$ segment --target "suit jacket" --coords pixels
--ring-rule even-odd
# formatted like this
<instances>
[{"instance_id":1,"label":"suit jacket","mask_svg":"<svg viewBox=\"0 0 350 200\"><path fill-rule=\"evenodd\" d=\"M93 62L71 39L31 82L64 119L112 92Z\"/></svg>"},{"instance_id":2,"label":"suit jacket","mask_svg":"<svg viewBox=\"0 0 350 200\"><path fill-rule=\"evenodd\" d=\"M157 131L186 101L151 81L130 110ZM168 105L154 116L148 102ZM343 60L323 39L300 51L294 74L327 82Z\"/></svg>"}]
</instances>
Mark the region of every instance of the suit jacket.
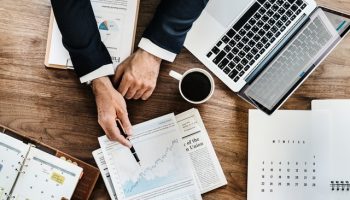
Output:
<instances>
[{"instance_id":1,"label":"suit jacket","mask_svg":"<svg viewBox=\"0 0 350 200\"><path fill-rule=\"evenodd\" d=\"M79 77L86 75L104 65L112 63L111 58L104 44L102 43L90 1L91 0L51 0L52 6L57 23L62 35L62 43L69 52L76 72ZM157 10L151 22L144 32L143 37L147 38L160 47L174 53L179 53L183 45L187 33L191 27L193 22L197 19L204 8L208 0L163 0L158 6Z\"/></svg>"}]
</instances>

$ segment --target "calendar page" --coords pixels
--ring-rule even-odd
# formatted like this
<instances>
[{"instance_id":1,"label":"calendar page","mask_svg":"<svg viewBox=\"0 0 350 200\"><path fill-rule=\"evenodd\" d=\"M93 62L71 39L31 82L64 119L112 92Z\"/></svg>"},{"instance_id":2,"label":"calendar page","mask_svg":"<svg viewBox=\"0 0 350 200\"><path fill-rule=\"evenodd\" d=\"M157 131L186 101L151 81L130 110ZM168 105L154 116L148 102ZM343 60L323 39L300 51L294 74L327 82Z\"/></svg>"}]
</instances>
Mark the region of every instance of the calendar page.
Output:
<instances>
[{"instance_id":1,"label":"calendar page","mask_svg":"<svg viewBox=\"0 0 350 200\"><path fill-rule=\"evenodd\" d=\"M21 165L29 149L29 145L23 143L23 142L8 136L0 132L0 200L6 200L14 183Z\"/></svg>"},{"instance_id":2,"label":"calendar page","mask_svg":"<svg viewBox=\"0 0 350 200\"><path fill-rule=\"evenodd\" d=\"M23 168L19 177L16 185L12 194L16 200L60 200L63 198L70 199L75 189L83 169L80 167L54 156L33 147L31 147Z\"/></svg>"},{"instance_id":3,"label":"calendar page","mask_svg":"<svg viewBox=\"0 0 350 200\"><path fill-rule=\"evenodd\" d=\"M350 199L350 158L348 155L350 152L350 132L349 134L350 126L350 100L313 100L312 103L312 110L328 110L331 115L331 130L332 136L330 140L331 144L331 162L330 160L331 167L329 180L328 182L330 185L328 189L332 194L333 199L340 200L346 200Z\"/></svg>"},{"instance_id":4,"label":"calendar page","mask_svg":"<svg viewBox=\"0 0 350 200\"><path fill-rule=\"evenodd\" d=\"M323 200L329 200L327 176L329 173L329 150L330 124L329 113L324 111L276 111L271 117L258 110L249 110L249 134L248 167L248 200L308 200L312 199Z\"/></svg>"}]
</instances>

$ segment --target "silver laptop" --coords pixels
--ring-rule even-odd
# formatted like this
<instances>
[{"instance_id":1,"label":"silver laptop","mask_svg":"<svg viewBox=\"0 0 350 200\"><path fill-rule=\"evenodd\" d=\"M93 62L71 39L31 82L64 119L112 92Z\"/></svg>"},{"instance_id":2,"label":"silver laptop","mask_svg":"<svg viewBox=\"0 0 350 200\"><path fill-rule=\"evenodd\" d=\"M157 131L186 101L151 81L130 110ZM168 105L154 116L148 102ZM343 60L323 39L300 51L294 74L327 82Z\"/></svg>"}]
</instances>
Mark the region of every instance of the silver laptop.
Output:
<instances>
[{"instance_id":1,"label":"silver laptop","mask_svg":"<svg viewBox=\"0 0 350 200\"><path fill-rule=\"evenodd\" d=\"M331 51L345 35L349 30L350 21L349 16L324 7L318 7L313 0L242 0L238 1L226 0L211 0L188 34L184 46L191 52L233 91L253 105L270 115L283 104L286 100Z\"/></svg>"}]
</instances>

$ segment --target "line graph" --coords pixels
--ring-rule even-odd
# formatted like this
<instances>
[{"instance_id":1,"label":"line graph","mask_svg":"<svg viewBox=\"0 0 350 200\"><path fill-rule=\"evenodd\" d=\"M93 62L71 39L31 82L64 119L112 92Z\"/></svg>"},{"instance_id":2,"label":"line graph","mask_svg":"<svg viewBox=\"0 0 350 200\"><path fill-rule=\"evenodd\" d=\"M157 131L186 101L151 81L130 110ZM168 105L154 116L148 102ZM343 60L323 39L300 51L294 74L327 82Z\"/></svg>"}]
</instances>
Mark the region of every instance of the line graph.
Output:
<instances>
[{"instance_id":1,"label":"line graph","mask_svg":"<svg viewBox=\"0 0 350 200\"><path fill-rule=\"evenodd\" d=\"M132 199L156 195L173 197L181 194L182 192L195 189L195 185L189 186L182 183L193 180L192 170L190 165L190 161L183 146L176 122L174 114L170 114L143 123L138 125L134 126L134 133L137 137L134 136L131 140L137 152L141 162L141 167L136 163L129 149L121 145L109 141L106 137L99 139L102 149L109 156L106 156L106 164L114 167L109 167L113 184L118 197L125 199Z\"/></svg>"},{"instance_id":2,"label":"line graph","mask_svg":"<svg viewBox=\"0 0 350 200\"><path fill-rule=\"evenodd\" d=\"M147 175L148 173L152 173L152 171L157 169L157 167L161 164L168 158L168 154L172 151L175 145L179 143L178 139L176 139L171 142L171 145L167 147L162 155L150 166L146 168L141 172L135 182L130 180L123 184L124 191L126 195L133 193L134 189L140 186L145 189L147 189L146 186L150 187L154 187L154 183L162 184L165 180L170 180L167 178L165 179L161 177L157 177L151 180L147 179Z\"/></svg>"}]
</instances>

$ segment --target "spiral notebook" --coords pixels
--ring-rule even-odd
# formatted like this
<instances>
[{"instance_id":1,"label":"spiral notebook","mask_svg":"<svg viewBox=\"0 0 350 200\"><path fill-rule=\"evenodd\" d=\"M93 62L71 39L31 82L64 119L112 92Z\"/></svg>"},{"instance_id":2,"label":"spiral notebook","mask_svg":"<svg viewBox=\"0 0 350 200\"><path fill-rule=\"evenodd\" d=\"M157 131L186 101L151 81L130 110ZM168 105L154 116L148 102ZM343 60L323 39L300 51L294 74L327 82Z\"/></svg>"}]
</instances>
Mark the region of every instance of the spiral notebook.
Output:
<instances>
[{"instance_id":1,"label":"spiral notebook","mask_svg":"<svg viewBox=\"0 0 350 200\"><path fill-rule=\"evenodd\" d=\"M7 199L25 200L30 199L70 199L79 180L82 170L81 168L49 154L38 149L36 149L34 145L24 143L7 135L0 133L0 152L1 157L0 172L0 199L6 200Z\"/></svg>"},{"instance_id":2,"label":"spiral notebook","mask_svg":"<svg viewBox=\"0 0 350 200\"><path fill-rule=\"evenodd\" d=\"M79 199L83 200L88 199L96 182L100 172L94 167L75 158L35 140L9 130L0 126L0 200L8 200L12 199L21 200L36 200L43 199L48 200Z\"/></svg>"}]
</instances>

